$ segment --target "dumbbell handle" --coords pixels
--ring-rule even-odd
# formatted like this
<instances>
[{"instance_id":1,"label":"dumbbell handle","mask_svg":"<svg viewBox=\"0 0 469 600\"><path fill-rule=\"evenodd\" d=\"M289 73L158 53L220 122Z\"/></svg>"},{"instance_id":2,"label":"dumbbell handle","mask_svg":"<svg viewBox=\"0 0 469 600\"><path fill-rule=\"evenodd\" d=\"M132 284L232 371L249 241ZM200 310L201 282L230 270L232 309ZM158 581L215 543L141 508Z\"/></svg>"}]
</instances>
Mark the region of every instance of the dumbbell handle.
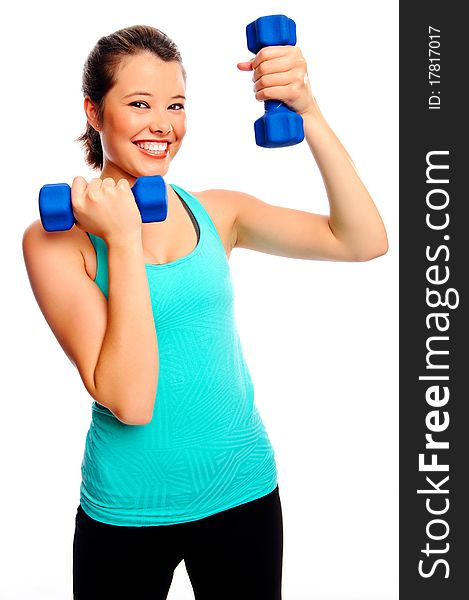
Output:
<instances>
[{"instance_id":1,"label":"dumbbell handle","mask_svg":"<svg viewBox=\"0 0 469 600\"><path fill-rule=\"evenodd\" d=\"M71 187L65 183L43 185L39 193L39 210L43 227L47 232L69 230L76 221L74 217L71 199ZM142 218L142 222L154 222L166 220L167 215L167 192L166 185L162 176L152 176L138 177L131 189Z\"/></svg>"}]
</instances>

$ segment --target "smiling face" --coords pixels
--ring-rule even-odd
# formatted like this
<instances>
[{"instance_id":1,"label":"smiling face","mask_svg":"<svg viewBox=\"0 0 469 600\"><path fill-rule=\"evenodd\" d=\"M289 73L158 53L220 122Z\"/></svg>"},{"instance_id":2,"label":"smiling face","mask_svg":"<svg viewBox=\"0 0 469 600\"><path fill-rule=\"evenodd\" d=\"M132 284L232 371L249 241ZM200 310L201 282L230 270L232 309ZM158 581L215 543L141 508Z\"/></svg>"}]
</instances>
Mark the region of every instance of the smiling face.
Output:
<instances>
[{"instance_id":1,"label":"smiling face","mask_svg":"<svg viewBox=\"0 0 469 600\"><path fill-rule=\"evenodd\" d=\"M103 168L100 178L111 177L115 179L127 178L131 184L137 177L147 175L165 175L168 170L170 162L179 150L186 131L185 97L185 84L180 65L175 61L165 62L147 51L123 59L117 69L114 85L105 96L102 123L98 122L96 108L89 99L85 99L85 108L90 123L99 128L104 157Z\"/></svg>"}]
</instances>

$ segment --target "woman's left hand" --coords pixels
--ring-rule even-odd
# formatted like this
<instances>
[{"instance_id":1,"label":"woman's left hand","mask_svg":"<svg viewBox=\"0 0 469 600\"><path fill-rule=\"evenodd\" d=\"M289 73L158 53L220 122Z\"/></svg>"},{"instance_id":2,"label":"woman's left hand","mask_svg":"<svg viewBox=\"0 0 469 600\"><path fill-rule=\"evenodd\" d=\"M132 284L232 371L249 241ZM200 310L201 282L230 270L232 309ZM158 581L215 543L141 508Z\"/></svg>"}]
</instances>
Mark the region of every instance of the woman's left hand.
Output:
<instances>
[{"instance_id":1,"label":"woman's left hand","mask_svg":"<svg viewBox=\"0 0 469 600\"><path fill-rule=\"evenodd\" d=\"M261 49L252 61L242 62L237 65L240 70L247 71L253 70L254 91L256 99L260 101L277 100L284 102L287 106L301 115L312 109L315 103L309 81L306 62L298 46L269 46Z\"/></svg>"}]
</instances>

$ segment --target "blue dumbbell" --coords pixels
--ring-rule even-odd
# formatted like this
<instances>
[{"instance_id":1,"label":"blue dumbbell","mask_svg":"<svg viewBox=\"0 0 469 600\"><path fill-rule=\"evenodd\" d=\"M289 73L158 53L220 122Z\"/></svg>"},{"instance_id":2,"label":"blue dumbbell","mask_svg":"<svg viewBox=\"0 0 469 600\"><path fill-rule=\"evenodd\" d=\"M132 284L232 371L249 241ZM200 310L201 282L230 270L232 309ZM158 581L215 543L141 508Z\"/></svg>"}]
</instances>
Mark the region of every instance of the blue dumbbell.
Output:
<instances>
[{"instance_id":1,"label":"blue dumbbell","mask_svg":"<svg viewBox=\"0 0 469 600\"><path fill-rule=\"evenodd\" d=\"M256 141L257 145L268 148L283 147L297 144L304 140L303 118L299 114L289 108L282 102L274 100L266 100L264 104L266 113L254 123ZM284 15L263 16L246 26L246 32L248 49L256 55L265 46L286 45L295 45L297 40L296 35L296 25L294 21Z\"/></svg>"},{"instance_id":2,"label":"blue dumbbell","mask_svg":"<svg viewBox=\"0 0 469 600\"><path fill-rule=\"evenodd\" d=\"M39 210L42 224L45 230L51 232L69 230L76 221L73 214L71 199L71 188L67 183L45 184L39 191ZM160 175L154 176L144 176L137 178L131 189L133 193L142 218L142 223L164 221L167 217L167 190L164 180Z\"/></svg>"}]
</instances>

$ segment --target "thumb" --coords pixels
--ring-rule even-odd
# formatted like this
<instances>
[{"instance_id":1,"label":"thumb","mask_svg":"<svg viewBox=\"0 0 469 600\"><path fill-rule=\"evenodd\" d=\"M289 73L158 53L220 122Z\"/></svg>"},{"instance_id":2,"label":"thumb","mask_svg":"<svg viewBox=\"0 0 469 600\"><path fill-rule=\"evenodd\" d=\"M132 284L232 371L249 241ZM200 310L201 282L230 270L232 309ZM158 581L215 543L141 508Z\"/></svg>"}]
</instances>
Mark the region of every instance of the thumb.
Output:
<instances>
[{"instance_id":1,"label":"thumb","mask_svg":"<svg viewBox=\"0 0 469 600\"><path fill-rule=\"evenodd\" d=\"M250 61L242 62L238 63L237 65L238 69L242 70L243 71L248 71L253 70L252 62L254 62L251 59Z\"/></svg>"}]
</instances>

